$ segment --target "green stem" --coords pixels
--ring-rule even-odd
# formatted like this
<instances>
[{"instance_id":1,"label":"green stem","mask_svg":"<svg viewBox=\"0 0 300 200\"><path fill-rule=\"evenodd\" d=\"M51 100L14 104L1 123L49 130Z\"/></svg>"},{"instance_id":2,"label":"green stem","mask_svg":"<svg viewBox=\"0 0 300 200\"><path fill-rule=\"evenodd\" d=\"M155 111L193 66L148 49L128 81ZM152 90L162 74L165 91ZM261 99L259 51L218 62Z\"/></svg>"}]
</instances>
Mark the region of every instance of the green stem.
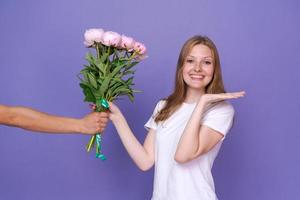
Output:
<instances>
[{"instance_id":1,"label":"green stem","mask_svg":"<svg viewBox=\"0 0 300 200\"><path fill-rule=\"evenodd\" d=\"M92 146L94 146L95 139L95 135L93 135L90 140L86 147L87 148L87 152L89 152L91 150Z\"/></svg>"},{"instance_id":2,"label":"green stem","mask_svg":"<svg viewBox=\"0 0 300 200\"><path fill-rule=\"evenodd\" d=\"M107 58L104 71L105 72L104 77L105 77L108 72L109 74L109 70L108 67L110 63L110 48L112 47L108 46L107 54Z\"/></svg>"},{"instance_id":3,"label":"green stem","mask_svg":"<svg viewBox=\"0 0 300 200\"><path fill-rule=\"evenodd\" d=\"M96 43L96 48L97 54L97 58L100 59L100 52L99 45L100 44Z\"/></svg>"},{"instance_id":4,"label":"green stem","mask_svg":"<svg viewBox=\"0 0 300 200\"><path fill-rule=\"evenodd\" d=\"M108 49L108 58L110 56L110 52L111 46L109 46Z\"/></svg>"},{"instance_id":5,"label":"green stem","mask_svg":"<svg viewBox=\"0 0 300 200\"><path fill-rule=\"evenodd\" d=\"M131 60L135 57L137 53L135 51L130 57L129 59Z\"/></svg>"},{"instance_id":6,"label":"green stem","mask_svg":"<svg viewBox=\"0 0 300 200\"><path fill-rule=\"evenodd\" d=\"M127 56L129 57L121 60L128 61L129 61L133 59L137 54L135 51L131 56Z\"/></svg>"}]
</instances>

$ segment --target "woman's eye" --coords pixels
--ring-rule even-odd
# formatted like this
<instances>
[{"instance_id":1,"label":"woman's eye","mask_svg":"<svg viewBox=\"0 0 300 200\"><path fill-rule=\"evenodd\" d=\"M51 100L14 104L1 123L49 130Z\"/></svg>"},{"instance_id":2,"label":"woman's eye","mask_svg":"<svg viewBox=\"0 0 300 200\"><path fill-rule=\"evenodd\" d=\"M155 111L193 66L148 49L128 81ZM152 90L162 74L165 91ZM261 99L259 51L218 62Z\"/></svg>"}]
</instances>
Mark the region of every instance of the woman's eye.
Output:
<instances>
[{"instance_id":1,"label":"woman's eye","mask_svg":"<svg viewBox=\"0 0 300 200\"><path fill-rule=\"evenodd\" d=\"M193 60L189 59L186 61L189 63L193 63Z\"/></svg>"},{"instance_id":2,"label":"woman's eye","mask_svg":"<svg viewBox=\"0 0 300 200\"><path fill-rule=\"evenodd\" d=\"M205 61L205 64L209 65L213 62L210 61Z\"/></svg>"}]
</instances>

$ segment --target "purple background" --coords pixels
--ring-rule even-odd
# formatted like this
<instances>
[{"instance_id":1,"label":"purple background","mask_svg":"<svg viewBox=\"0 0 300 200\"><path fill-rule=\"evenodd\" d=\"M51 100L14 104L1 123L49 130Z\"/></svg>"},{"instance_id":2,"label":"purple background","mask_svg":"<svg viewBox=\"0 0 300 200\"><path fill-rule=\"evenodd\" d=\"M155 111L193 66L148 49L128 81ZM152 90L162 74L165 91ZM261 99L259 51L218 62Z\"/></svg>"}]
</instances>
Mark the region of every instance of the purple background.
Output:
<instances>
[{"instance_id":1,"label":"purple background","mask_svg":"<svg viewBox=\"0 0 300 200\"><path fill-rule=\"evenodd\" d=\"M121 1L112 0L106 1L87 0L83 1L60 0L38 1L21 1L9 0L0 2L0 81L1 89L0 104L27 106L53 114L80 118L90 111L87 104L83 103L83 96L76 76L85 63L84 56L87 51L83 44L83 35L86 28L101 27L131 36L145 43L148 48L149 58L138 65L135 79L136 87L144 92L136 95L136 102L132 104L126 99L118 103L137 137L143 142L146 132L142 126L148 119L157 101L171 93L177 58L181 47L186 39L196 34L208 35L215 41L220 53L224 80L227 91L245 90L247 94L246 98L231 101L236 110L236 123L229 136L225 141L213 169L217 193L220 200L287 199L299 199L300 138L297 124L300 118L299 87L296 81L300 71L299 2L295 0L243 1L234 0L220 1L199 0L173 1L141 1L137 0ZM87 154L83 148L90 137L83 135L66 135L38 134L20 129L0 126L0 200L24 199L61 200L104 199L113 200L124 199L133 200L150 199L152 191L153 169L145 173L137 169L125 151L113 126L110 124L105 133L103 150L109 159L105 162L95 159L93 154Z\"/></svg>"}]
</instances>

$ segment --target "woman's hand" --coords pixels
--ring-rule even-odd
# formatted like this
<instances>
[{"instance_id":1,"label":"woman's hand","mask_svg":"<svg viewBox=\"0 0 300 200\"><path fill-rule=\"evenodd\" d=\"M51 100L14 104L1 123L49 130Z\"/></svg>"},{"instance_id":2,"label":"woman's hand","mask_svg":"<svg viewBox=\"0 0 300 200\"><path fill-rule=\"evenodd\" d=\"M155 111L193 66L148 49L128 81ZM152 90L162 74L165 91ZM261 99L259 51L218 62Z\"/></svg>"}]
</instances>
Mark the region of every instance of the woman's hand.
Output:
<instances>
[{"instance_id":1,"label":"woman's hand","mask_svg":"<svg viewBox=\"0 0 300 200\"><path fill-rule=\"evenodd\" d=\"M109 103L109 111L110 109L109 119L113 122L117 121L122 115L122 114L120 110L114 103L110 102Z\"/></svg>"},{"instance_id":2,"label":"woman's hand","mask_svg":"<svg viewBox=\"0 0 300 200\"><path fill-rule=\"evenodd\" d=\"M200 104L206 105L217 102L224 100L230 99L234 99L242 97L244 97L245 93L245 91L241 91L239 92L227 93L211 94L206 94L202 95L199 101Z\"/></svg>"}]
</instances>

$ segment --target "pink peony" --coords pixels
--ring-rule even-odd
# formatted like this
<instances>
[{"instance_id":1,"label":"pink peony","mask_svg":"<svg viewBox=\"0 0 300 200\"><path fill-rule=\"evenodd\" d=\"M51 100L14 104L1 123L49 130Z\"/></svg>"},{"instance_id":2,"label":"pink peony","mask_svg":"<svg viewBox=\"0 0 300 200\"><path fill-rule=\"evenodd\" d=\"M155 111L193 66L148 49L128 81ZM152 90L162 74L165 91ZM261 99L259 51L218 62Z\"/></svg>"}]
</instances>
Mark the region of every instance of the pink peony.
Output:
<instances>
[{"instance_id":1,"label":"pink peony","mask_svg":"<svg viewBox=\"0 0 300 200\"><path fill-rule=\"evenodd\" d=\"M121 36L118 33L110 31L108 31L104 33L102 39L102 44L107 45L105 46L109 46L118 47L121 40Z\"/></svg>"},{"instance_id":2,"label":"pink peony","mask_svg":"<svg viewBox=\"0 0 300 200\"><path fill-rule=\"evenodd\" d=\"M86 29L84 36L85 40L84 43L87 47L92 46L95 42L99 42L98 43L102 41L102 37L104 33L104 30L102 29L88 29L87 31Z\"/></svg>"},{"instance_id":3,"label":"pink peony","mask_svg":"<svg viewBox=\"0 0 300 200\"><path fill-rule=\"evenodd\" d=\"M121 37L121 41L120 46L121 48L126 49L129 51L133 51L135 42L133 38L125 36L126 35L122 35Z\"/></svg>"},{"instance_id":4,"label":"pink peony","mask_svg":"<svg viewBox=\"0 0 300 200\"><path fill-rule=\"evenodd\" d=\"M146 53L146 49L145 45L139 42L135 42L134 46L134 50L138 52L138 54L145 54Z\"/></svg>"}]
</instances>

